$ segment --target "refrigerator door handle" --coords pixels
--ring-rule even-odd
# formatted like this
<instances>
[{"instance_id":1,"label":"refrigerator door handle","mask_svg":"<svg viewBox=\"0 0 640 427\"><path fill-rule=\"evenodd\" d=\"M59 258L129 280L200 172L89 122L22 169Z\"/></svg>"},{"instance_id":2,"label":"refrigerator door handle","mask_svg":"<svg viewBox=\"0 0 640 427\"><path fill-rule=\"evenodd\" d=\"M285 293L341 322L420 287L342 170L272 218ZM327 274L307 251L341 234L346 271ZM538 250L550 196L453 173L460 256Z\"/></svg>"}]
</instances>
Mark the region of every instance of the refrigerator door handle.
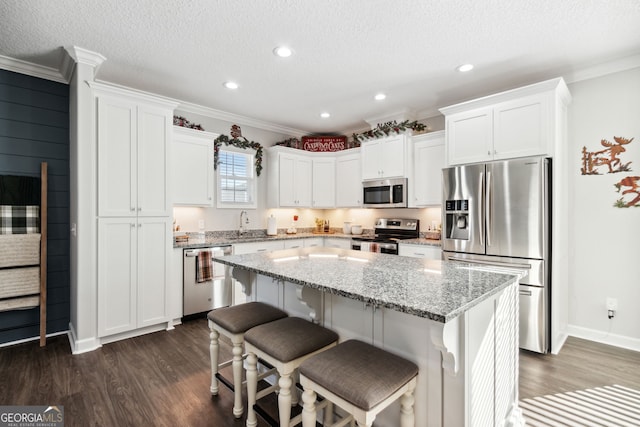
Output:
<instances>
[{"instance_id":1,"label":"refrigerator door handle","mask_svg":"<svg viewBox=\"0 0 640 427\"><path fill-rule=\"evenodd\" d=\"M528 270L532 268L530 264L510 263L495 261L488 261L457 257L453 256L449 256L448 260L457 261L480 264L495 266L509 268L524 269Z\"/></svg>"},{"instance_id":2,"label":"refrigerator door handle","mask_svg":"<svg viewBox=\"0 0 640 427\"><path fill-rule=\"evenodd\" d=\"M492 221L492 214L491 210L492 202L492 185L491 172L487 170L487 187L486 185L487 190L486 201L485 200L486 206L486 223L487 235L486 233L487 246L491 245Z\"/></svg>"},{"instance_id":3,"label":"refrigerator door handle","mask_svg":"<svg viewBox=\"0 0 640 427\"><path fill-rule=\"evenodd\" d=\"M481 206L478 211L478 215L477 224L479 224L479 231L480 245L484 246L484 226L483 213L485 208L484 201L484 197L482 197L483 192L484 180L484 174L485 173L481 172L478 187L478 194L480 198L481 202Z\"/></svg>"}]
</instances>

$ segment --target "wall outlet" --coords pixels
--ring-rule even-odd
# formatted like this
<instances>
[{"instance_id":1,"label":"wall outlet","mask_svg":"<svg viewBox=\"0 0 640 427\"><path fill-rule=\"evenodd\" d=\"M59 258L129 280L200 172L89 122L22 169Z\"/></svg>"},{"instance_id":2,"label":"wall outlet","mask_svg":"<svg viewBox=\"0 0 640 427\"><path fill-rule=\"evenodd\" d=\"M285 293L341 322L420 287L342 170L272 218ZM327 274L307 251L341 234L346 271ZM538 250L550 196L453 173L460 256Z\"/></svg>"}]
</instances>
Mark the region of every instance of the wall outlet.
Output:
<instances>
[{"instance_id":1,"label":"wall outlet","mask_svg":"<svg viewBox=\"0 0 640 427\"><path fill-rule=\"evenodd\" d=\"M615 298L608 297L606 300L606 306L607 310L614 310L614 311L618 309L618 300Z\"/></svg>"},{"instance_id":2,"label":"wall outlet","mask_svg":"<svg viewBox=\"0 0 640 427\"><path fill-rule=\"evenodd\" d=\"M198 226L199 230L204 230L205 226L205 221L201 219L202 220L198 220Z\"/></svg>"}]
</instances>

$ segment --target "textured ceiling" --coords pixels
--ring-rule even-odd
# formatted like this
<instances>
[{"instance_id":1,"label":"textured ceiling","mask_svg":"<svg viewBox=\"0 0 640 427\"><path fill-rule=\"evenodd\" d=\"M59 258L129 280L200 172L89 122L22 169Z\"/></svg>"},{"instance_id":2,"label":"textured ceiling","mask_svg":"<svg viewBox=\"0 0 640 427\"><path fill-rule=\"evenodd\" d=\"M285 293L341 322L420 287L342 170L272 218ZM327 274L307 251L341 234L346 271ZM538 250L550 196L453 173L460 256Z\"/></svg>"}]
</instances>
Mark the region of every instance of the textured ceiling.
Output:
<instances>
[{"instance_id":1,"label":"textured ceiling","mask_svg":"<svg viewBox=\"0 0 640 427\"><path fill-rule=\"evenodd\" d=\"M208 107L315 134L368 128L365 120L407 110L409 117L420 119L437 114L437 108L472 98L559 76L566 76L586 68L640 54L640 0L386 0L216 0L4 0L0 2L0 55L56 68L62 65L63 47L77 46L106 56L96 78ZM296 54L286 59L274 57L272 49L279 44L288 44ZM453 71L457 65L469 62L477 67L466 75ZM221 85L226 80L238 81L240 88L232 93ZM372 100L375 93L386 92L388 98L381 102ZM328 120L318 117L323 110L333 114Z\"/></svg>"}]
</instances>

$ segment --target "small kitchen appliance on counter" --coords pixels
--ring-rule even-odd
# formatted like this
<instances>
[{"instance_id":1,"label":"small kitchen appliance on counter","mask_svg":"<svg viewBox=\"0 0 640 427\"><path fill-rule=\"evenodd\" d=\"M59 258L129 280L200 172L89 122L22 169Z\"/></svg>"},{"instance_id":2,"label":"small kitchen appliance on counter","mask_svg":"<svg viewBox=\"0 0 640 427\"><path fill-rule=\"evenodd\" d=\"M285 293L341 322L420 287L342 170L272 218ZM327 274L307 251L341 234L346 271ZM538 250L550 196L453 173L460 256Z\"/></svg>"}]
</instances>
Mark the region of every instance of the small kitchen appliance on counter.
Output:
<instances>
[{"instance_id":1,"label":"small kitchen appliance on counter","mask_svg":"<svg viewBox=\"0 0 640 427\"><path fill-rule=\"evenodd\" d=\"M356 250L376 252L398 255L398 242L402 240L419 238L419 219L398 219L378 218L375 224L375 236L352 237L352 249Z\"/></svg>"}]
</instances>

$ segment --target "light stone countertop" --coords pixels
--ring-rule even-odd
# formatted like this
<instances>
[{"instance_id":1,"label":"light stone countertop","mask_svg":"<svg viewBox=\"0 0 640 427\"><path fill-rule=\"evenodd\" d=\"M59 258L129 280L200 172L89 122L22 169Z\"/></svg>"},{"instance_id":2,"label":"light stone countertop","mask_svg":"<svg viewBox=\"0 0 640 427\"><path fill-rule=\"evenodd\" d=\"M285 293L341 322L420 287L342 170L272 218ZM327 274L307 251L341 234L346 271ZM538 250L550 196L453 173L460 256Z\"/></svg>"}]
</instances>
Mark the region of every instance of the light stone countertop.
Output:
<instances>
[{"instance_id":1,"label":"light stone countertop","mask_svg":"<svg viewBox=\"0 0 640 427\"><path fill-rule=\"evenodd\" d=\"M209 235L204 238L194 238L190 237L188 241L182 242L174 242L173 247L178 248L190 249L244 243L285 240L290 240L319 237L323 237L345 239L349 240L353 238L362 237L357 235L338 233L319 233L299 232L301 233L289 234L281 233L275 236L259 235L249 235L238 238L238 237L221 236ZM422 238L410 239L402 240L400 243L441 247L441 241L437 240Z\"/></svg>"},{"instance_id":2,"label":"light stone countertop","mask_svg":"<svg viewBox=\"0 0 640 427\"><path fill-rule=\"evenodd\" d=\"M517 281L527 273L523 270L509 270L452 261L429 260L333 248L314 247L214 258L216 262L248 270L263 275L369 303L444 323L450 321L479 303Z\"/></svg>"}]
</instances>

